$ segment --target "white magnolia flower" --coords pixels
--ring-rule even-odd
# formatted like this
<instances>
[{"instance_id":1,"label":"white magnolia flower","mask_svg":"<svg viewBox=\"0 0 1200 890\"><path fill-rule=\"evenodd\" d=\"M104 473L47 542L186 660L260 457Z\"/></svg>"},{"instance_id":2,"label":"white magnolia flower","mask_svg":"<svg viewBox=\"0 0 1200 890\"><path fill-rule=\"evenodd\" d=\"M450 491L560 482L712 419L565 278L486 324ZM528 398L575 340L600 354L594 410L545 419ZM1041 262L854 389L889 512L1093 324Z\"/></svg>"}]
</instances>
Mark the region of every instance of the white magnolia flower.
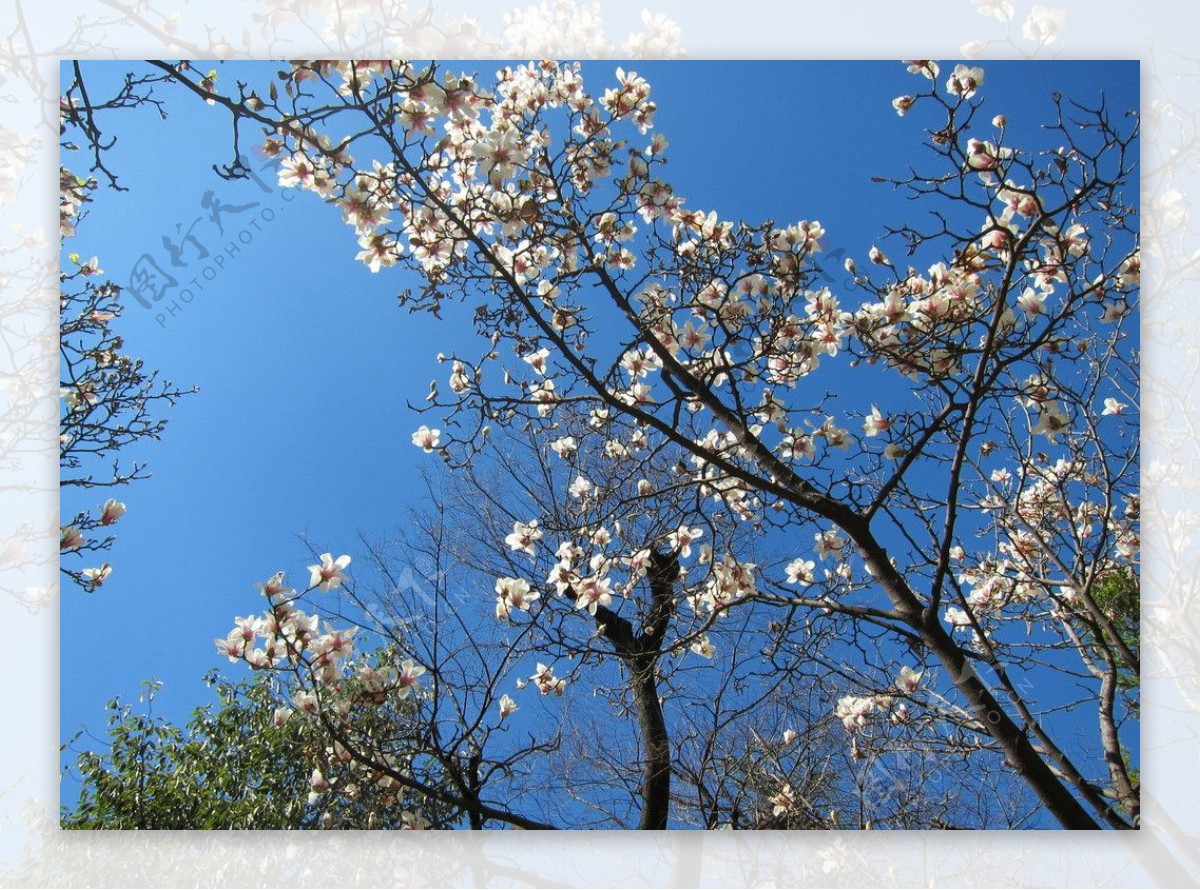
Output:
<instances>
[{"instance_id":1,"label":"white magnolia flower","mask_svg":"<svg viewBox=\"0 0 1200 890\"><path fill-rule=\"evenodd\" d=\"M324 592L339 587L346 577L344 571L351 561L351 557L347 555L340 556L335 560L330 553L325 553L320 556L321 563L308 566L310 573L310 587L317 587Z\"/></svg>"},{"instance_id":2,"label":"white magnolia flower","mask_svg":"<svg viewBox=\"0 0 1200 890\"><path fill-rule=\"evenodd\" d=\"M795 584L810 584L814 583L815 579L814 571L815 565L814 561L798 558L787 565L785 570L787 577L787 582Z\"/></svg>"},{"instance_id":3,"label":"white magnolia flower","mask_svg":"<svg viewBox=\"0 0 1200 890\"><path fill-rule=\"evenodd\" d=\"M513 531L505 539L505 543L514 551L520 551L532 556L536 554L536 542L542 538L543 532L538 526L538 521L535 519L528 523L514 522Z\"/></svg>"},{"instance_id":4,"label":"white magnolia flower","mask_svg":"<svg viewBox=\"0 0 1200 890\"><path fill-rule=\"evenodd\" d=\"M895 681L897 688L904 692L909 693L915 692L919 685L924 672L916 671L906 665L901 669Z\"/></svg>"},{"instance_id":5,"label":"white magnolia flower","mask_svg":"<svg viewBox=\"0 0 1200 890\"><path fill-rule=\"evenodd\" d=\"M441 431L437 429L431 429L423 424L412 436L412 441L413 445L422 448L426 453L430 453L438 447Z\"/></svg>"}]
</instances>

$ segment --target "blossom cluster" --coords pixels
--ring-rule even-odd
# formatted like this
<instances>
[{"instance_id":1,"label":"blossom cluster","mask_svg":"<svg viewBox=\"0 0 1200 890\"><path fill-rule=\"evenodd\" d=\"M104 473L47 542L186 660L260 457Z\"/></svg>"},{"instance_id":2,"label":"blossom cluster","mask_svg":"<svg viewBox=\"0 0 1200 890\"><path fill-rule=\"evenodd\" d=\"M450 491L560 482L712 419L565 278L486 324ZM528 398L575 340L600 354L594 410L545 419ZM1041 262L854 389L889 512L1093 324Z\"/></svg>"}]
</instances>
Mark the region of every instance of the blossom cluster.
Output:
<instances>
[{"instance_id":1,"label":"blossom cluster","mask_svg":"<svg viewBox=\"0 0 1200 890\"><path fill-rule=\"evenodd\" d=\"M943 617L951 628L974 632L1019 606L1030 607L1055 615L1065 615L1079 606L1076 592L1094 579L1118 571L1136 568L1139 554L1140 497L1125 495L1123 506L1094 500L1096 480L1086 461L1081 457L1029 462L1022 466L1020 484L1012 471L1000 466L989 477L997 490L979 503L990 514L999 540L994 554L983 553L968 562L961 547L955 555L964 562L956 578L966 593L961 606L948 606ZM1081 545L1095 540L1103 530L1108 547L1084 569L1069 572L1057 557L1064 537Z\"/></svg>"},{"instance_id":2,"label":"blossom cluster","mask_svg":"<svg viewBox=\"0 0 1200 890\"><path fill-rule=\"evenodd\" d=\"M286 586L284 572L278 572L256 587L268 600L269 608L260 616L238 617L232 630L214 641L219 653L257 670L285 669L299 674L301 684L294 697L295 710L312 715L327 709L345 715L354 704L380 705L389 700L401 700L420 690L420 678L427 669L409 657L392 664L375 665L355 661L355 628L337 628L308 612L299 607L295 589ZM310 579L308 591L328 591L343 585L351 558L324 553L309 569ZM349 668L353 682L346 683Z\"/></svg>"},{"instance_id":3,"label":"blossom cluster","mask_svg":"<svg viewBox=\"0 0 1200 890\"><path fill-rule=\"evenodd\" d=\"M90 192L96 185L95 179L85 179L76 175L64 166L60 166L60 196L59 200L60 218L60 236L64 238L75 236L75 226L83 206L90 198Z\"/></svg>"}]
</instances>

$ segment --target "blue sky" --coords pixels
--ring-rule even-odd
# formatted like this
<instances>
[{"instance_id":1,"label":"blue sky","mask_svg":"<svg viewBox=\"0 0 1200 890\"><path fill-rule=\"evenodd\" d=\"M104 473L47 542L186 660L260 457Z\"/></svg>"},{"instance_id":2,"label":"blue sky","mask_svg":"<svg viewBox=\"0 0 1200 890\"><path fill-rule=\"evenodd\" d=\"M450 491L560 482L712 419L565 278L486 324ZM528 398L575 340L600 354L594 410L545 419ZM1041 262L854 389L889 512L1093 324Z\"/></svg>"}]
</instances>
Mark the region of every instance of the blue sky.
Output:
<instances>
[{"instance_id":1,"label":"blue sky","mask_svg":"<svg viewBox=\"0 0 1200 890\"><path fill-rule=\"evenodd\" d=\"M406 404L422 402L431 378L446 376L433 357L471 338L470 329L452 309L446 322L397 309L396 292L415 283L403 272L372 274L352 257L357 250L352 230L315 197L220 180L210 166L228 159L229 129L224 113L176 93L168 97L168 121L143 112L121 112L101 124L120 138L109 159L129 192L100 191L70 250L101 257L106 276L123 285L146 253L170 269L161 236L190 228L212 257L226 256L212 280L198 279L189 303L179 297L186 282L149 310L130 297L119 327L131 352L178 384L202 388L173 409L164 438L129 455L148 460L153 477L118 494L130 507L109 557L115 573L94 595L63 589L60 734L66 740L82 725L101 729L104 703L116 695L132 700L144 678L166 681L155 710L177 719L210 696L199 679L211 667L233 667L217 656L211 640L261 605L252 586L280 568L300 580L310 549L354 553L359 532L374 536L398 524L423 490L410 434L423 422ZM827 231L826 251L847 249L862 262L886 223L905 219L907 201L871 176L900 175L919 158L920 109L900 119L889 106L893 97L922 87L897 62L629 63L651 82L659 108L655 127L670 139L668 177L690 206L717 211L724 218L820 219ZM1039 138L1035 127L1052 112L1051 91L1091 101L1103 90L1114 108L1138 107L1137 63L986 63L988 113L1005 112L1013 145ZM241 79L266 87L275 65L243 63L221 67L222 84ZM223 216L227 234L218 233L201 201L209 190L226 208L259 205ZM63 516L103 503L104 494L70 491L63 497ZM91 85L122 74L130 62L84 63ZM585 79L597 93L618 63L585 64ZM449 66L488 75L497 65L474 62ZM76 173L86 172L83 159L66 159Z\"/></svg>"}]
</instances>

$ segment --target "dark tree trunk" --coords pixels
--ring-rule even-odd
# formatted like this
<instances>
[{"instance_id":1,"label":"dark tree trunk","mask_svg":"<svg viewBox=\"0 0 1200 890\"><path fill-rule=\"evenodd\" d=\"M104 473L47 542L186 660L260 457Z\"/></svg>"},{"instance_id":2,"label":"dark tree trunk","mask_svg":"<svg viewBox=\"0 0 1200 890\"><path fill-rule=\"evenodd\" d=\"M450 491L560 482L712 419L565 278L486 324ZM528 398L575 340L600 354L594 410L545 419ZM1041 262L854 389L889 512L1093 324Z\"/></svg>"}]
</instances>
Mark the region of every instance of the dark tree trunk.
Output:
<instances>
[{"instance_id":1,"label":"dark tree trunk","mask_svg":"<svg viewBox=\"0 0 1200 890\"><path fill-rule=\"evenodd\" d=\"M644 627L638 633L629 620L602 606L598 607L595 618L604 635L612 644L615 652L629 671L629 682L643 750L641 793L643 808L637 829L662 831L668 825L672 764L669 738L656 680L656 666L674 608L674 585L680 572L677 557L654 552L648 575L651 591L651 601Z\"/></svg>"},{"instance_id":2,"label":"dark tree trunk","mask_svg":"<svg viewBox=\"0 0 1200 890\"><path fill-rule=\"evenodd\" d=\"M868 524L844 507L838 521L850 534L862 553L867 565L891 600L896 611L920 636L925 645L937 656L957 687L966 697L979 724L1001 747L1008 765L1024 778L1039 799L1064 828L1093 830L1102 828L1054 772L1044 758L1031 742L1025 729L1016 722L980 678L962 649L943 626L936 611L925 607L907 582L891 564L886 551L870 532Z\"/></svg>"},{"instance_id":3,"label":"dark tree trunk","mask_svg":"<svg viewBox=\"0 0 1200 890\"><path fill-rule=\"evenodd\" d=\"M667 826L669 808L671 773L671 756L667 728L658 695L655 673L656 652L654 656L638 659L630 665L632 691L644 752L642 790L643 808L638 829L664 830Z\"/></svg>"}]
</instances>

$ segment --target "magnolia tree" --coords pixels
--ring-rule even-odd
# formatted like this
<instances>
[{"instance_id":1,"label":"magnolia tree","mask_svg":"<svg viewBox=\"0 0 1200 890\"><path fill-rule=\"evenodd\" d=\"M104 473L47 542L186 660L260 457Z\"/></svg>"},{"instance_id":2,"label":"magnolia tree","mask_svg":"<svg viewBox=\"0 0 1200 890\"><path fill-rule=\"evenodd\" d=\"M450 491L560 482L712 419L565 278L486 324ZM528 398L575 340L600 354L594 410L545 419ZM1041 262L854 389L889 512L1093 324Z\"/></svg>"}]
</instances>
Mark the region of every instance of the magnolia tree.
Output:
<instances>
[{"instance_id":1,"label":"magnolia tree","mask_svg":"<svg viewBox=\"0 0 1200 890\"><path fill-rule=\"evenodd\" d=\"M59 211L63 258L60 273L60 485L65 489L115 489L148 476L145 461L121 459L139 441L159 438L167 421L160 415L188 391L171 384L126 351L123 337L114 328L123 310L120 287L106 278L98 257L84 258L70 247L99 183L92 175L78 175L65 164L76 152L90 156L79 159L106 179L108 186L119 189L116 176L105 166L104 152L114 144L102 134L98 120L115 111L154 104L151 87L162 76L128 77L112 97L90 97L77 62L74 79L64 91L60 105L61 150ZM81 556L93 562L113 544L112 526L125 514L127 505L109 496L95 506L81 511L60 528L61 573L90 592L101 586L113 570L106 560L90 566L78 565Z\"/></svg>"},{"instance_id":2,"label":"magnolia tree","mask_svg":"<svg viewBox=\"0 0 1200 890\"><path fill-rule=\"evenodd\" d=\"M60 483L64 489L99 489L102 493L148 476L144 460L122 460L123 453L140 440L159 438L167 422L161 413L188 392L158 378L157 372L146 368L141 360L126 354L124 339L113 327L123 310L119 286L99 277L103 274L98 257L84 258L64 247L64 267L60 274ZM113 570L107 560L88 566L75 563L82 557L93 563L114 543L113 526L126 512L125 503L100 493L93 508L81 510L60 528L61 573L90 592L100 587ZM63 201L60 205L64 239L74 234L74 220L96 182L78 177L64 167L61 171Z\"/></svg>"},{"instance_id":3,"label":"magnolia tree","mask_svg":"<svg viewBox=\"0 0 1200 890\"><path fill-rule=\"evenodd\" d=\"M821 283L821 224L729 221L689 205L664 178L668 140L655 130L651 85L629 70L590 93L577 66L547 62L501 68L494 83L424 64L372 62L294 62L266 86L223 89L185 64L153 63L160 73L232 114L236 136L229 177L248 174L241 141L254 137L277 163L279 184L311 192L343 214L371 271L408 268L423 281L400 304L435 314L467 299L481 340L476 351L446 351L412 443L472 489L473 533L440 551L489 572L490 594L415 598L369 599L349 583L350 555L322 554L298 593L278 575L261 585L269 606L218 643L230 657L291 678L299 719L315 720L366 776L462 809L472 825L563 826L552 801L509 789L533 762L601 810L623 795L643 828L667 827L674 808L702 826L904 825L907 780L953 796L967 824L991 828L1055 822L1066 828L1137 827L1138 545L1136 117L1056 97L1047 145L1015 145L1002 115L984 114L984 70L908 62L909 93L892 102L927 148L925 165L892 182L928 212L845 262L850 284L838 293ZM449 792L394 764L390 744L356 715L414 695L422 704L400 731L452 774ZM353 635L299 608L337 589L358 600L357 620L394 641L388 664L356 663ZM503 723L537 700L537 719L553 727L597 696L607 704L575 741L590 757L563 765L561 732L543 727L515 746ZM828 774L838 755L861 767L892 760L890 793ZM612 745L594 733L622 718L633 733Z\"/></svg>"}]
</instances>

